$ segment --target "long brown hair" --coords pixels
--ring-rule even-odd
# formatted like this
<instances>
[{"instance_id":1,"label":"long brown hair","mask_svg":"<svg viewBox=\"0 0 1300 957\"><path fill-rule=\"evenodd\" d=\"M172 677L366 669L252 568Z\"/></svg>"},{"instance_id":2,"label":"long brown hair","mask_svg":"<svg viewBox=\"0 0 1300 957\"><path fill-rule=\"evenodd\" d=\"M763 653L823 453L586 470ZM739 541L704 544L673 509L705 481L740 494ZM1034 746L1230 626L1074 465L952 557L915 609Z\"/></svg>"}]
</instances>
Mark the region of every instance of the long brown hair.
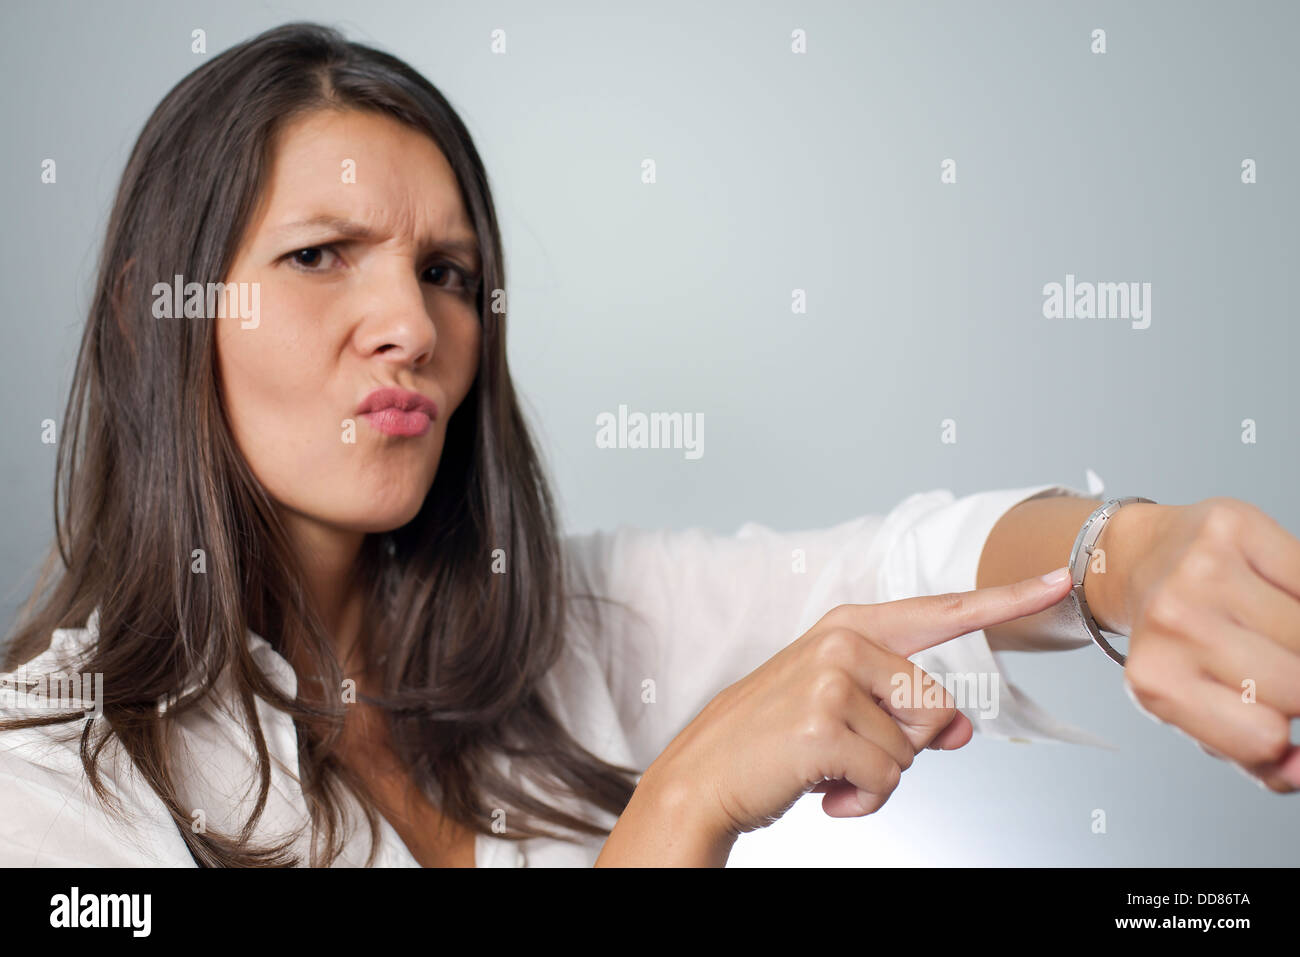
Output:
<instances>
[{"instance_id":1,"label":"long brown hair","mask_svg":"<svg viewBox=\"0 0 1300 957\"><path fill-rule=\"evenodd\" d=\"M536 781L548 797L572 796L617 816L631 797L633 770L605 763L574 741L539 693L539 682L564 650L566 579L551 495L513 389L505 355L505 315L490 292L506 288L500 234L483 164L462 121L435 87L402 61L319 25L298 22L272 29L218 55L180 81L153 111L135 145L116 195L62 430L55 484L56 543L5 653L8 670L48 648L54 628L79 628L98 609L98 637L83 664L87 673L103 673L103 721L87 721L80 733L81 763L101 801L114 806L97 770L101 752L114 735L173 816L196 861L204 865L300 865L288 839L272 847L252 847L249 837L266 804L272 772L255 699L292 714L298 727L301 778L314 836L310 864L330 864L342 850L344 788L361 798L376 851L379 823L363 782L336 758L344 706L288 698L262 673L248 650L250 628L278 649L306 648L325 687L340 688L344 676L308 599L299 565L272 502L242 458L223 414L211 319L154 319L148 294L156 281L222 282L265 187L275 133L288 118L319 109L376 110L430 136L447 157L478 239L483 272L476 301L483 330L477 379L450 421L436 479L416 519L389 534L367 536L359 562L367 604L362 648L380 675L396 753L444 815L478 833L490 833L492 809L506 809L510 839L604 834L608 829L524 790L522 778ZM228 670L239 712L255 744L261 781L255 810L240 834L196 833L177 793L168 722L203 701ZM84 717L80 714L16 719L0 728L43 726ZM495 548L507 555L508 574L489 573ZM207 574L191 574L190 553L202 547ZM511 775L496 769L493 754L511 755Z\"/></svg>"}]
</instances>

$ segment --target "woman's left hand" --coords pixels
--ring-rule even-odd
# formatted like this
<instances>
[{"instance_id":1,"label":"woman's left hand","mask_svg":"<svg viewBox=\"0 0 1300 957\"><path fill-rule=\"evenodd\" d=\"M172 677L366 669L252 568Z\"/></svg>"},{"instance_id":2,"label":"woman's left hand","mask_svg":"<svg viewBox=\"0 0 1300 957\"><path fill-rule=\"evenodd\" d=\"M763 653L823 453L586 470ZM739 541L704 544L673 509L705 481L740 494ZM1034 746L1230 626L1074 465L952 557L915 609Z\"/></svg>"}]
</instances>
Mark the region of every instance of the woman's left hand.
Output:
<instances>
[{"instance_id":1,"label":"woman's left hand","mask_svg":"<svg viewBox=\"0 0 1300 957\"><path fill-rule=\"evenodd\" d=\"M1196 740L1209 754L1231 761L1275 793L1300 790L1300 748L1290 742L1290 721L1300 714L1300 542L1260 509L1236 499L1217 497L1191 505L1148 507L1136 536L1116 539L1109 584L1120 584L1119 599L1130 637L1124 684L1137 705L1155 719L1172 724Z\"/></svg>"}]
</instances>

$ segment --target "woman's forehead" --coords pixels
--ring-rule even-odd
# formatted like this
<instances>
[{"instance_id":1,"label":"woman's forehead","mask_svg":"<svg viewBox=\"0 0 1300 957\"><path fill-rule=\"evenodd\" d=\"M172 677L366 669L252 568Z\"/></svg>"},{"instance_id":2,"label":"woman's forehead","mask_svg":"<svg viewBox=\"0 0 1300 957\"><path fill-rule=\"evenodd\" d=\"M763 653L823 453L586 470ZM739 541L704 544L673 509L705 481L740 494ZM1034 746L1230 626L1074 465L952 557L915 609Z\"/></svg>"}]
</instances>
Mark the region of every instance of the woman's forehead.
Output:
<instances>
[{"instance_id":1,"label":"woman's forehead","mask_svg":"<svg viewBox=\"0 0 1300 957\"><path fill-rule=\"evenodd\" d=\"M405 237L423 243L474 242L474 232L464 208L458 182L444 154L428 136L389 117L367 112L316 111L289 123L277 140L259 232L284 232L331 225L362 238Z\"/></svg>"}]
</instances>

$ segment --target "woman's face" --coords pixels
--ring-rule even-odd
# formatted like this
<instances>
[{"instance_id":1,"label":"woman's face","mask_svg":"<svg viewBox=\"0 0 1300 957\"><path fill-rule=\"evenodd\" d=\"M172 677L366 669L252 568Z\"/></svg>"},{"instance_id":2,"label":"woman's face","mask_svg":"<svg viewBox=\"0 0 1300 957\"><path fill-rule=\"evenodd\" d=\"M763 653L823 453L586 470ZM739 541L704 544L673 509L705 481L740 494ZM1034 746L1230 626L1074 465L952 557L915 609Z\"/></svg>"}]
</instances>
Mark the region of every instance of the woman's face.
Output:
<instances>
[{"instance_id":1,"label":"woman's face","mask_svg":"<svg viewBox=\"0 0 1300 957\"><path fill-rule=\"evenodd\" d=\"M448 419L465 397L477 371L480 328L474 293L480 266L475 238L448 161L430 139L390 118L359 111L319 111L294 120L281 130L265 197L242 242L226 282L259 284L257 323L235 316L217 319L216 345L226 412L236 440L253 473L283 509L312 523L355 532L389 531L413 519L432 484L444 444Z\"/></svg>"}]
</instances>

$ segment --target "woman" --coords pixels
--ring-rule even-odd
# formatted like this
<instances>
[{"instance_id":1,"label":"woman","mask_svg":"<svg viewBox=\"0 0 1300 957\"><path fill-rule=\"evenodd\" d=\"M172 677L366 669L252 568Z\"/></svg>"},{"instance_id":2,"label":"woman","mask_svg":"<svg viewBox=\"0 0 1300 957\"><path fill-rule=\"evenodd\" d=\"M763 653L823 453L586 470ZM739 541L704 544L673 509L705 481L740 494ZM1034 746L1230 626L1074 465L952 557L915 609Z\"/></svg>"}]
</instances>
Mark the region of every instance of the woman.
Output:
<instances>
[{"instance_id":1,"label":"woman","mask_svg":"<svg viewBox=\"0 0 1300 957\"><path fill-rule=\"evenodd\" d=\"M918 669L997 678L990 648L1079 647L1091 638L1069 611L1069 575L1036 576L1060 564L1096 500L1057 484L953 498L945 492L912 496L890 512L815 532L779 535L752 525L733 538L630 530L559 540L550 496L511 385L504 346L505 286L500 237L484 170L467 131L443 96L402 62L315 25L275 28L212 59L169 92L141 132L115 201L60 445L57 550L7 651L10 690L39 675L95 675L92 716L85 683L50 712L8 708L0 758L0 854L6 864L261 865L721 864L736 834L774 821L805 791L822 790L827 814L854 817L880 808L920 749L964 746L975 722L1005 736L1085 740L1002 687L992 710L966 707ZM1242 503L1217 500L1179 509L1139 503L1119 511L1103 533L1113 572L1086 582L1088 605L1110 631L1133 627L1132 683L1171 720L1184 713L1140 655L1186 667L1204 648L1180 613L1214 541L1275 553L1272 584L1246 576L1212 600L1219 615L1251 598L1234 654L1212 662L1224 684L1263 662L1259 713L1221 718L1198 738L1288 790L1296 769L1275 726L1296 703L1297 543Z\"/></svg>"}]
</instances>

